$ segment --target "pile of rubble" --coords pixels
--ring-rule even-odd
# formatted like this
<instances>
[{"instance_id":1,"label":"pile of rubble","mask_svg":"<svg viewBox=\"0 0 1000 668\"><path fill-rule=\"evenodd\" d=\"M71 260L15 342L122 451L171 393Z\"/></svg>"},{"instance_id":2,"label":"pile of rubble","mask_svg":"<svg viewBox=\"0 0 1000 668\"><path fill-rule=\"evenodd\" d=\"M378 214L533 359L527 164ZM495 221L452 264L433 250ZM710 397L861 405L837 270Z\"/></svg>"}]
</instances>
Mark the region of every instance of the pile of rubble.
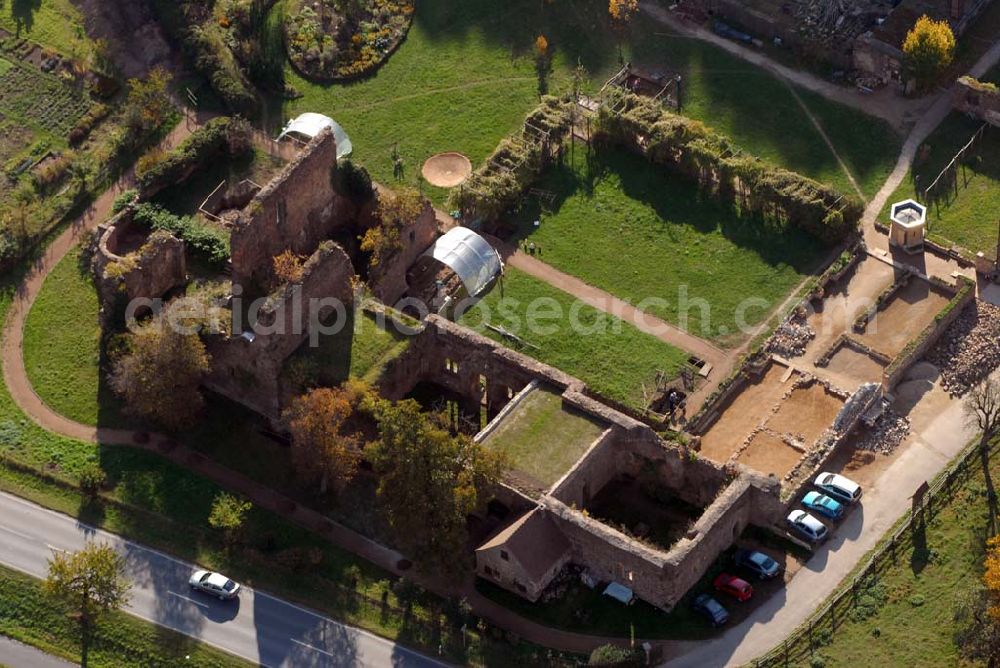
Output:
<instances>
[{"instance_id":1,"label":"pile of rubble","mask_svg":"<svg viewBox=\"0 0 1000 668\"><path fill-rule=\"evenodd\" d=\"M889 409L885 411L872 427L864 431L863 436L855 442L855 446L857 450L872 452L886 455L891 454L910 432L910 420Z\"/></svg>"},{"instance_id":2,"label":"pile of rubble","mask_svg":"<svg viewBox=\"0 0 1000 668\"><path fill-rule=\"evenodd\" d=\"M796 18L801 33L807 37L823 41L827 41L841 37L848 39L855 36L874 24L877 18L885 17L892 9L891 3L883 0L795 0L784 5L783 10Z\"/></svg>"},{"instance_id":3,"label":"pile of rubble","mask_svg":"<svg viewBox=\"0 0 1000 668\"><path fill-rule=\"evenodd\" d=\"M927 360L940 369L942 387L953 396L962 396L1000 365L1000 307L978 300L968 305L948 329L927 356Z\"/></svg>"},{"instance_id":4,"label":"pile of rubble","mask_svg":"<svg viewBox=\"0 0 1000 668\"><path fill-rule=\"evenodd\" d=\"M789 359L803 354L809 342L815 337L815 333L802 316L796 314L779 327L769 339L765 348L765 352Z\"/></svg>"}]
</instances>

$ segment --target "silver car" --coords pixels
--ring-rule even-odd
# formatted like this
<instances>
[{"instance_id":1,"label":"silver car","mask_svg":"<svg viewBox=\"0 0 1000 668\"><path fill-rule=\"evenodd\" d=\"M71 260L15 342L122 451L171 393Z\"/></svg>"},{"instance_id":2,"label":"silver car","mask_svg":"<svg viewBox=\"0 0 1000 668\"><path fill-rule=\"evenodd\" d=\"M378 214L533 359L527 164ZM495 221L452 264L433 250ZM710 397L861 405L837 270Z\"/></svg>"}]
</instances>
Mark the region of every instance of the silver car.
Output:
<instances>
[{"instance_id":1,"label":"silver car","mask_svg":"<svg viewBox=\"0 0 1000 668\"><path fill-rule=\"evenodd\" d=\"M862 490L861 486L849 479L841 475L828 472L823 472L818 475L814 482L815 486L823 491L828 495L839 501L848 504L856 503L862 496Z\"/></svg>"},{"instance_id":2,"label":"silver car","mask_svg":"<svg viewBox=\"0 0 1000 668\"><path fill-rule=\"evenodd\" d=\"M189 584L192 589L198 590L210 595L215 596L221 600L230 600L237 597L241 588L239 584L223 575L217 573L204 570L198 570L190 577Z\"/></svg>"},{"instance_id":3,"label":"silver car","mask_svg":"<svg viewBox=\"0 0 1000 668\"><path fill-rule=\"evenodd\" d=\"M805 538L811 542L818 543L826 538L828 531L827 527L815 517L808 513L802 510L793 510L787 517L788 523Z\"/></svg>"}]
</instances>

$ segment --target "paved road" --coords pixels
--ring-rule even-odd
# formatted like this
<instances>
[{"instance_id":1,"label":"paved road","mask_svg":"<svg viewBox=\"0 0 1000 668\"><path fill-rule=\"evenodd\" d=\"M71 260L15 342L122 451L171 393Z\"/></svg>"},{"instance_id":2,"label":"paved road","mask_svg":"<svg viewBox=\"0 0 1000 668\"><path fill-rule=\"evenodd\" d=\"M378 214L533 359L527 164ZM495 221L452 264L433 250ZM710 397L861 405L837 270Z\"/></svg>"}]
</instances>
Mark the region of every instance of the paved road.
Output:
<instances>
[{"instance_id":1,"label":"paved road","mask_svg":"<svg viewBox=\"0 0 1000 668\"><path fill-rule=\"evenodd\" d=\"M0 665L9 668L74 668L75 664L66 661L62 659L48 654L40 650L7 637L0 635Z\"/></svg>"},{"instance_id":2,"label":"paved road","mask_svg":"<svg viewBox=\"0 0 1000 668\"><path fill-rule=\"evenodd\" d=\"M261 592L246 587L237 601L223 602L188 590L187 581L195 566L86 525L13 496L0 493L0 563L37 577L44 577L52 550L78 550L90 539L110 543L126 556L130 575L134 583L129 612L139 617L173 629L268 668L298 667L435 667L445 665L379 637L339 623Z\"/></svg>"}]
</instances>

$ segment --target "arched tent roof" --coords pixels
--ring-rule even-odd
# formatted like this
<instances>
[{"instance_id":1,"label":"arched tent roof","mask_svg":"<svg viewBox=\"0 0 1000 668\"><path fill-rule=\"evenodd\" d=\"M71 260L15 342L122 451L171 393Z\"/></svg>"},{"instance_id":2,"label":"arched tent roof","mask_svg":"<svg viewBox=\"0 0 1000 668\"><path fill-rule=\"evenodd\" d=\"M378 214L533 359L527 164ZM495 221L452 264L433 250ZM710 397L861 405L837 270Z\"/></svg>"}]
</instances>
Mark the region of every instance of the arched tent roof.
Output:
<instances>
[{"instance_id":1,"label":"arched tent roof","mask_svg":"<svg viewBox=\"0 0 1000 668\"><path fill-rule=\"evenodd\" d=\"M449 267L459 276L470 296L477 296L502 272L502 265L499 254L484 238L466 227L455 227L439 238L427 252L435 259Z\"/></svg>"},{"instance_id":2,"label":"arched tent roof","mask_svg":"<svg viewBox=\"0 0 1000 668\"><path fill-rule=\"evenodd\" d=\"M306 112L291 120L278 137L278 141L292 133L300 135L310 140L317 136L327 127L331 128L335 137L337 148L337 159L342 158L351 154L353 150L352 143L344 129L335 121L329 117L318 113Z\"/></svg>"}]
</instances>

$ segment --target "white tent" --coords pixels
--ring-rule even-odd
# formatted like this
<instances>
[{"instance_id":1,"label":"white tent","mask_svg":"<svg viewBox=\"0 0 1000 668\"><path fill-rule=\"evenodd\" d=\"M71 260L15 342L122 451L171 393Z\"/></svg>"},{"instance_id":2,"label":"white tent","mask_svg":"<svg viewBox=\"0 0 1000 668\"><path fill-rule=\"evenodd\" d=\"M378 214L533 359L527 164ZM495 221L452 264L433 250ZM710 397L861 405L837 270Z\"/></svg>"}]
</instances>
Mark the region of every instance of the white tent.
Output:
<instances>
[{"instance_id":1,"label":"white tent","mask_svg":"<svg viewBox=\"0 0 1000 668\"><path fill-rule=\"evenodd\" d=\"M307 141L317 136L326 128L331 128L335 137L337 148L337 158L340 159L351 154L353 150L352 142L342 127L330 117L318 113L306 112L291 120L278 137L276 141L280 141L286 136L293 134L299 135Z\"/></svg>"},{"instance_id":2,"label":"white tent","mask_svg":"<svg viewBox=\"0 0 1000 668\"><path fill-rule=\"evenodd\" d=\"M499 254L485 239L468 228L462 227L455 227L436 240L427 253L453 270L461 279L469 295L478 296L502 271L502 264Z\"/></svg>"}]
</instances>

